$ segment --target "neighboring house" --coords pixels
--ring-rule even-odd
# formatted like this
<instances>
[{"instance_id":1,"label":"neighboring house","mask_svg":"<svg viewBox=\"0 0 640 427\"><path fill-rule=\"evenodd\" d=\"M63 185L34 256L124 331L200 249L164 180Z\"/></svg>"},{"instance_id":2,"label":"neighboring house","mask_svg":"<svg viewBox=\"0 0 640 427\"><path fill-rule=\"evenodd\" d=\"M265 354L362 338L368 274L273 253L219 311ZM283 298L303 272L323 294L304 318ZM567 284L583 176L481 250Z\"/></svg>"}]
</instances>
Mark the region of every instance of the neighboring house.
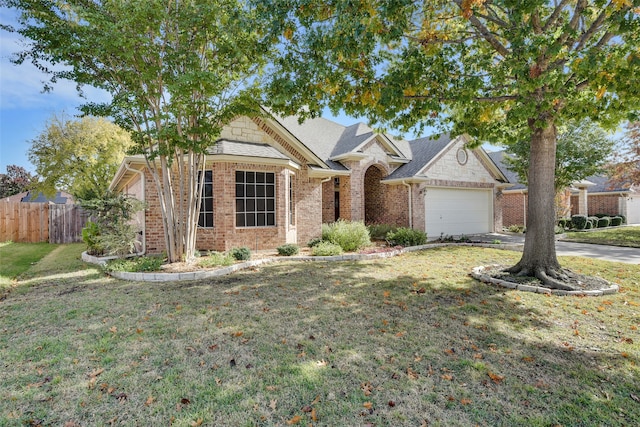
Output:
<instances>
[{"instance_id":1,"label":"neighboring house","mask_svg":"<svg viewBox=\"0 0 640 427\"><path fill-rule=\"evenodd\" d=\"M574 182L571 187L559 195L560 199L557 204L565 210L563 217L578 214L593 215L597 214L618 215L624 215L630 224L640 223L640 189L635 186L620 187L610 185L608 178L604 176L592 176L583 180ZM527 187L519 182L517 174L508 169L504 161L505 151L487 153L512 185L502 191L502 223L505 228L511 225L526 225L526 215L528 199Z\"/></svg>"},{"instance_id":2,"label":"neighboring house","mask_svg":"<svg viewBox=\"0 0 640 427\"><path fill-rule=\"evenodd\" d=\"M364 221L368 223L387 223L423 230L432 238L448 235L483 233L501 229L501 213L495 197L507 179L481 148L465 149L466 137L444 137L434 140L425 138L409 142L376 132L364 124L344 126L322 118L310 119L300 124L297 117L279 117L265 112L264 117L239 117L225 127L219 139L206 156L205 185L197 241L198 250L226 250L243 245L255 250L274 248L285 243L304 244L321 234L321 224L339 219ZM142 224L147 253L159 253L165 248L157 193L142 156L130 156L125 159L111 184L111 189L131 194L148 203Z\"/></svg>"},{"instance_id":3,"label":"neighboring house","mask_svg":"<svg viewBox=\"0 0 640 427\"><path fill-rule=\"evenodd\" d=\"M57 191L53 197L48 197L40 192L36 194L30 191L27 191L10 196L0 200L11 202L38 203L48 203L62 205L69 204L73 204L74 200L72 195L66 192L62 191Z\"/></svg>"}]
</instances>

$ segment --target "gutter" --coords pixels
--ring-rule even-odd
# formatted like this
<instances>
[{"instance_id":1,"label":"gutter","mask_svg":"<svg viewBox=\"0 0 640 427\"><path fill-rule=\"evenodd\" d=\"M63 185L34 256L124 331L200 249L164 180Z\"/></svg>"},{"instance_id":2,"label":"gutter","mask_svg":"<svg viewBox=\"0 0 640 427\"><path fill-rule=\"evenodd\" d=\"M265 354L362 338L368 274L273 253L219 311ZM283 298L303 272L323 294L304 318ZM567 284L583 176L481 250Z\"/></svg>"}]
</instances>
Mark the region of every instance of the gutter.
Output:
<instances>
[{"instance_id":1,"label":"gutter","mask_svg":"<svg viewBox=\"0 0 640 427\"><path fill-rule=\"evenodd\" d=\"M409 222L409 228L413 229L413 224L412 203L412 189L410 184L406 183L406 181L402 180L401 184L406 187L407 187L408 191L408 202Z\"/></svg>"},{"instance_id":2,"label":"gutter","mask_svg":"<svg viewBox=\"0 0 640 427\"><path fill-rule=\"evenodd\" d=\"M130 168L126 161L123 164L124 168L129 171L140 175L141 183L143 202L146 201L146 197L145 181L144 173L143 171ZM146 214L144 214L142 224L142 245L141 250L134 255L144 255L146 252Z\"/></svg>"}]
</instances>

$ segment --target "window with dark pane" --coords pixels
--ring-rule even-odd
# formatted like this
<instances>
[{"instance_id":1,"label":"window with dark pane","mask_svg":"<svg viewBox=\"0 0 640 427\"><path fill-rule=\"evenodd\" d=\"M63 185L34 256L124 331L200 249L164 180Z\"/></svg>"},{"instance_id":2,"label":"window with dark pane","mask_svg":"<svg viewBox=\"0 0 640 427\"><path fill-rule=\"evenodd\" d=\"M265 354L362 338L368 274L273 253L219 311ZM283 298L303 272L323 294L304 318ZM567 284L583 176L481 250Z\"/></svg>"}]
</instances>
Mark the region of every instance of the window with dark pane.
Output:
<instances>
[{"instance_id":1,"label":"window with dark pane","mask_svg":"<svg viewBox=\"0 0 640 427\"><path fill-rule=\"evenodd\" d=\"M266 172L236 171L236 227L258 227L275 226L275 174Z\"/></svg>"},{"instance_id":2,"label":"window with dark pane","mask_svg":"<svg viewBox=\"0 0 640 427\"><path fill-rule=\"evenodd\" d=\"M198 222L198 227L213 228L213 209L214 205L213 194L213 176L212 171L204 171L204 180L201 195L201 204ZM199 172L200 175L203 172Z\"/></svg>"}]
</instances>

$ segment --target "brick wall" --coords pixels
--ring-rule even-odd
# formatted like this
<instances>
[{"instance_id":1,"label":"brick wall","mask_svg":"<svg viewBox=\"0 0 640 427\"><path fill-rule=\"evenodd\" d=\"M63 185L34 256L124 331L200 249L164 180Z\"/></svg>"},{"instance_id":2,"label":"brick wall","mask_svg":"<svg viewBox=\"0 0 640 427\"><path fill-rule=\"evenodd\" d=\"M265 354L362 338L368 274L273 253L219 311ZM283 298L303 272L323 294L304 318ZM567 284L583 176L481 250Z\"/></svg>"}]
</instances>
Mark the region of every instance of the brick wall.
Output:
<instances>
[{"instance_id":1,"label":"brick wall","mask_svg":"<svg viewBox=\"0 0 640 427\"><path fill-rule=\"evenodd\" d=\"M596 195L588 195L587 203L588 205L588 215L605 214L613 216L623 214L620 212L621 204L619 195L601 194ZM578 214L578 195L571 195L571 214L573 215Z\"/></svg>"},{"instance_id":2,"label":"brick wall","mask_svg":"<svg viewBox=\"0 0 640 427\"><path fill-rule=\"evenodd\" d=\"M527 195L520 193L503 193L502 198L502 224L504 228L512 225L524 225L528 200Z\"/></svg>"}]
</instances>

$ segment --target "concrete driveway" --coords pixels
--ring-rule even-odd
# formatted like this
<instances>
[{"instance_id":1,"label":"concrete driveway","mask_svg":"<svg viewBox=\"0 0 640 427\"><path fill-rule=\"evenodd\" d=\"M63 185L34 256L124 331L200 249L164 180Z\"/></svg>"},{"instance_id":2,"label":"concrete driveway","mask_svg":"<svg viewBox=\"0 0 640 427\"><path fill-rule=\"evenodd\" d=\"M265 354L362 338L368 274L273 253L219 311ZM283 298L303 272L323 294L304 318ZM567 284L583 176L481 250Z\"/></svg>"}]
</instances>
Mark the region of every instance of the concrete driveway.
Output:
<instances>
[{"instance_id":1,"label":"concrete driveway","mask_svg":"<svg viewBox=\"0 0 640 427\"><path fill-rule=\"evenodd\" d=\"M570 242L558 240L556 243L556 251L558 256L578 256L587 257L616 262L635 264L640 264L640 249L636 248L610 246ZM473 239L477 238L483 241L490 242L497 239L504 243L524 244L524 236L512 234L490 233L481 235L472 236Z\"/></svg>"}]
</instances>

